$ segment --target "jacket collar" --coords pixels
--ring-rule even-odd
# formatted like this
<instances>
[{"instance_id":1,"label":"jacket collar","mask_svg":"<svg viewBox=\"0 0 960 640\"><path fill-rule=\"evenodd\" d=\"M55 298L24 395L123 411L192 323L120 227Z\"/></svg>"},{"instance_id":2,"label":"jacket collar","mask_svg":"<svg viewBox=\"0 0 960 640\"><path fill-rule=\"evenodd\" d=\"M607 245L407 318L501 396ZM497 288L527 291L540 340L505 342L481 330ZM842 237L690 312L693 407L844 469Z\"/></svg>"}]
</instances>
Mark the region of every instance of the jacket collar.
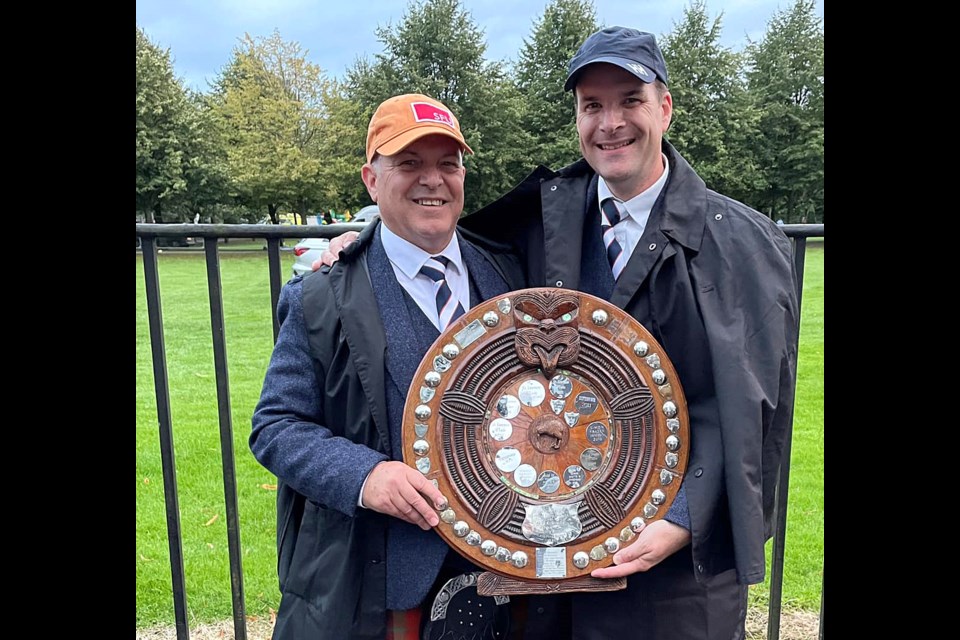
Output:
<instances>
[{"instance_id":1,"label":"jacket collar","mask_svg":"<svg viewBox=\"0 0 960 640\"><path fill-rule=\"evenodd\" d=\"M651 220L656 216L656 210L660 208L659 223L660 230L671 239L694 251L699 251L703 238L706 223L707 203L707 190L704 182L670 143L663 139L662 150L670 162L671 172L663 192L660 206L655 205Z\"/></svg>"}]
</instances>

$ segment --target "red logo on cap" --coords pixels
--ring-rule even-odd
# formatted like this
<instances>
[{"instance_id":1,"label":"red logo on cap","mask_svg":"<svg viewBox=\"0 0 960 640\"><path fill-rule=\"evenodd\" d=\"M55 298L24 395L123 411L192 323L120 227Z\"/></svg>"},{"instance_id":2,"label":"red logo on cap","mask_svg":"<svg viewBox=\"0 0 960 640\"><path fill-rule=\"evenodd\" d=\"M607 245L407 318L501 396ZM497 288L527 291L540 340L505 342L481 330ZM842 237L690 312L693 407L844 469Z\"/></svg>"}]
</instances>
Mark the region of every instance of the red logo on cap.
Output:
<instances>
[{"instance_id":1,"label":"red logo on cap","mask_svg":"<svg viewBox=\"0 0 960 640\"><path fill-rule=\"evenodd\" d=\"M442 123L454 129L452 113L428 103L417 102L411 104L414 112L414 117L417 122L422 122L426 121Z\"/></svg>"}]
</instances>

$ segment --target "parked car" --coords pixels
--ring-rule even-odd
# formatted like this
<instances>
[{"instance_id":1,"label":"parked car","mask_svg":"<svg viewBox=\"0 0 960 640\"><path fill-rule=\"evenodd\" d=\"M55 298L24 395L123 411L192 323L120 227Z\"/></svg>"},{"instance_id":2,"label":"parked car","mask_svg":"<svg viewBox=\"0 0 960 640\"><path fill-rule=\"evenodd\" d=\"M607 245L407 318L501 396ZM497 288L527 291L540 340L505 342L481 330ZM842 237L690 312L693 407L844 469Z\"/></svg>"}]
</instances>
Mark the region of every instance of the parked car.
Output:
<instances>
[{"instance_id":1,"label":"parked car","mask_svg":"<svg viewBox=\"0 0 960 640\"><path fill-rule=\"evenodd\" d=\"M367 224L373 221L377 217L379 216L379 210L378 205L368 205L359 210L356 215L351 218L350 223L362 223Z\"/></svg>"},{"instance_id":2,"label":"parked car","mask_svg":"<svg viewBox=\"0 0 960 640\"><path fill-rule=\"evenodd\" d=\"M293 266L293 276L303 275L312 271L312 265L314 261L318 259L329 244L329 239L323 238L304 238L294 246L294 250L295 260Z\"/></svg>"},{"instance_id":3,"label":"parked car","mask_svg":"<svg viewBox=\"0 0 960 640\"><path fill-rule=\"evenodd\" d=\"M293 276L303 275L312 271L312 263L320 258L321 254L329 246L329 240L324 238L304 238L294 246L295 261L293 265ZM379 216L379 209L377 205L370 205L362 208L350 221L351 224L368 224Z\"/></svg>"}]
</instances>

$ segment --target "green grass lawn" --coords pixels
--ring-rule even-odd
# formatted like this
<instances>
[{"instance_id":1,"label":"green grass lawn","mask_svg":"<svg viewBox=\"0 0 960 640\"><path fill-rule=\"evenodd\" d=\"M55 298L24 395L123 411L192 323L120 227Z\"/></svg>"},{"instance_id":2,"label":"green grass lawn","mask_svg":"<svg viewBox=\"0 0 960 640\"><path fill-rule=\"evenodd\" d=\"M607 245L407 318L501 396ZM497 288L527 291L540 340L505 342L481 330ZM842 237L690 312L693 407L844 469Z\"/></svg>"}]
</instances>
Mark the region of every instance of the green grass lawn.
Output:
<instances>
[{"instance_id":1,"label":"green grass lawn","mask_svg":"<svg viewBox=\"0 0 960 640\"><path fill-rule=\"evenodd\" d=\"M229 568L216 390L205 266L202 252L166 252L158 258L183 542L184 565L190 626L232 617ZM220 253L240 520L244 585L248 615L265 616L280 603L276 577L275 517L275 478L255 461L247 445L251 415L258 398L273 342L266 252ZM821 245L808 248L803 302L798 389L788 515L784 585L784 606L818 610L823 560L823 254ZM137 628L174 622L157 416L142 261L140 254L136 255L137 283L136 563ZM750 590L753 604L767 601L768 583ZM281 253L284 277L291 273L292 252Z\"/></svg>"}]
</instances>

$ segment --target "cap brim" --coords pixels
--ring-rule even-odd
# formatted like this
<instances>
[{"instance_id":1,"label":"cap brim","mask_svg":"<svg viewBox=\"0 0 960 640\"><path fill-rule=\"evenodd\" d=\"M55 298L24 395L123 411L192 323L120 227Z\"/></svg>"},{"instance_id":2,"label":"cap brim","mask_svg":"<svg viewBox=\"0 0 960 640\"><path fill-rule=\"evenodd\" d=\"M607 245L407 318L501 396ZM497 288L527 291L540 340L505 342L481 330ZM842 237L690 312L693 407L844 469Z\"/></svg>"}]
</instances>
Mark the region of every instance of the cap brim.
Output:
<instances>
[{"instance_id":1,"label":"cap brim","mask_svg":"<svg viewBox=\"0 0 960 640\"><path fill-rule=\"evenodd\" d=\"M575 87L577 78L581 71L589 65L596 63L609 63L620 67L630 72L644 82L651 83L656 79L655 73L645 65L640 64L637 61L617 56L599 56L601 57L592 58L580 64L569 74L564 86L564 91L570 91ZM645 74L640 73L637 69L637 67L644 70Z\"/></svg>"},{"instance_id":2,"label":"cap brim","mask_svg":"<svg viewBox=\"0 0 960 640\"><path fill-rule=\"evenodd\" d=\"M414 142L419 139L429 135L442 135L450 138L458 142L465 153L473 154L472 149L467 145L465 141L449 129L436 126L430 126L426 127L419 127L405 132L399 135L385 143L373 151L382 155L389 156L395 155Z\"/></svg>"}]
</instances>

